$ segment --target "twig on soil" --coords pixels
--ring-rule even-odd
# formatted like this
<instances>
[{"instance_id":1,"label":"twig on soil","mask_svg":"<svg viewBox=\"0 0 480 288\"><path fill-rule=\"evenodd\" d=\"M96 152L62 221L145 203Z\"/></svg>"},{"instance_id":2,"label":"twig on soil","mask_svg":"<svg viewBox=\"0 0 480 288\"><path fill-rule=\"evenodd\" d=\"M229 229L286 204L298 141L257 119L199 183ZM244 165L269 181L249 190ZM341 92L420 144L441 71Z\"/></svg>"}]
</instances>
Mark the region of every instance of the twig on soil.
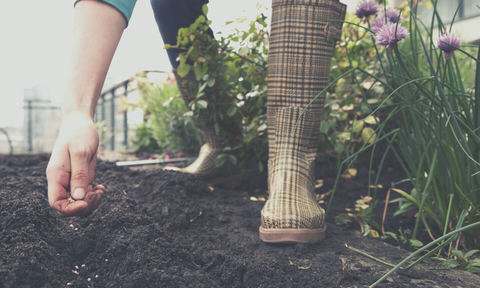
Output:
<instances>
[{"instance_id":1,"label":"twig on soil","mask_svg":"<svg viewBox=\"0 0 480 288\"><path fill-rule=\"evenodd\" d=\"M191 223L201 216L202 215L202 211L200 211L198 215L192 219L190 220L190 224Z\"/></svg>"}]
</instances>

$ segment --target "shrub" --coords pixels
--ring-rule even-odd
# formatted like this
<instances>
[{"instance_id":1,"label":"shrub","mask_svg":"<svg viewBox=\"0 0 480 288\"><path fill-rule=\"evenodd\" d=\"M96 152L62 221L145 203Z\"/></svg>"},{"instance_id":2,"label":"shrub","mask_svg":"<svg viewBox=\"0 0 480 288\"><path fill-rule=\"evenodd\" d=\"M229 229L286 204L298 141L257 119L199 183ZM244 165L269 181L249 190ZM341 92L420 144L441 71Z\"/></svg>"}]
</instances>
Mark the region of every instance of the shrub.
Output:
<instances>
[{"instance_id":1,"label":"shrub","mask_svg":"<svg viewBox=\"0 0 480 288\"><path fill-rule=\"evenodd\" d=\"M178 90L174 77L170 76L165 82L154 82L149 80L146 72L139 72L131 80L132 85L136 85L140 94L140 97L137 103L130 103L123 101L123 109L139 108L144 112L145 122L137 126L134 138L132 140L136 149L142 148L149 150L157 151L163 154L177 154L177 152L182 152L187 155L196 155L202 144L201 134L189 119L183 116L188 111Z\"/></svg>"}]
</instances>

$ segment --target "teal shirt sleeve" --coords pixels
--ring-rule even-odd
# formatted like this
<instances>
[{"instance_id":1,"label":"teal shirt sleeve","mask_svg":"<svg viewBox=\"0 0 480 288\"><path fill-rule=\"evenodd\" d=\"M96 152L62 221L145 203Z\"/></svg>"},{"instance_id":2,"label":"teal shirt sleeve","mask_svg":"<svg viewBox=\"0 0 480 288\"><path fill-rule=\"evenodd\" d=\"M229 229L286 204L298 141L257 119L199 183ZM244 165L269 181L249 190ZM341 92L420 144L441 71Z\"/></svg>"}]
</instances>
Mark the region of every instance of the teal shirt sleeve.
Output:
<instances>
[{"instance_id":1,"label":"teal shirt sleeve","mask_svg":"<svg viewBox=\"0 0 480 288\"><path fill-rule=\"evenodd\" d=\"M125 18L128 26L129 21L132 15L133 11L135 5L137 0L100 0L111 5L121 12ZM75 0L75 4L81 0Z\"/></svg>"}]
</instances>

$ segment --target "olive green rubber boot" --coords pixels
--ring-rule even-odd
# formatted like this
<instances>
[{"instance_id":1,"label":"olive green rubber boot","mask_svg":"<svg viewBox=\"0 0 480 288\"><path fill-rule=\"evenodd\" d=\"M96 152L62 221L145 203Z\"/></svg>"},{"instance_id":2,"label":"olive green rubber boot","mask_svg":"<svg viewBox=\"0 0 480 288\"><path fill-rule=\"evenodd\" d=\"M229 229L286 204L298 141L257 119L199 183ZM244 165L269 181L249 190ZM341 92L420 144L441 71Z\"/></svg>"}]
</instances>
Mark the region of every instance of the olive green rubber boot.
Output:
<instances>
[{"instance_id":1,"label":"olive green rubber boot","mask_svg":"<svg viewBox=\"0 0 480 288\"><path fill-rule=\"evenodd\" d=\"M191 164L185 168L171 167L166 167L165 170L176 171L193 174L199 179L204 181L211 186L223 186L226 188L231 188L240 185L241 180L240 169L227 161L222 166L216 167L216 157L225 151L223 151L225 145L217 138L214 124L210 120L211 118L207 109L202 109L197 118L191 117L192 122L202 133L204 144L201 148L197 159ZM184 101L189 109L189 103L193 100L195 95L190 86L190 82L197 81L194 73L190 73L183 77L179 76L176 70L173 70L180 91Z\"/></svg>"}]
</instances>

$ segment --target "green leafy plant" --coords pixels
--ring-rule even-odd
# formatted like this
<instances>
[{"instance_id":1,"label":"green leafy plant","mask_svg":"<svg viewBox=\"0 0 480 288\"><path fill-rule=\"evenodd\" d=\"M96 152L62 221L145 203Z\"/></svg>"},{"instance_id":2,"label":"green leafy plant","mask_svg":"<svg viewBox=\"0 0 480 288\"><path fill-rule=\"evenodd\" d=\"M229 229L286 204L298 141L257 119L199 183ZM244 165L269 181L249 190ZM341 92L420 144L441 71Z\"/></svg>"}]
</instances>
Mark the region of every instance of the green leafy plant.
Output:
<instances>
[{"instance_id":1,"label":"green leafy plant","mask_svg":"<svg viewBox=\"0 0 480 288\"><path fill-rule=\"evenodd\" d=\"M335 49L330 72L330 81L335 84L328 91L326 98L326 107L323 119L320 126L320 153L327 159L333 157L337 159L337 164L361 149L365 143L373 143L377 137L375 129L388 112L385 108L393 102L392 97L382 103L382 97L388 92L384 85L376 80L366 73L353 73L343 74L353 68L358 67L376 76L380 75L380 63L372 39L368 32L355 25L347 23L343 26L341 42ZM351 13L347 13L346 22L353 22L355 16ZM375 116L370 114L374 109L379 109Z\"/></svg>"},{"instance_id":2,"label":"green leafy plant","mask_svg":"<svg viewBox=\"0 0 480 288\"><path fill-rule=\"evenodd\" d=\"M360 198L356 201L355 208L356 213L352 213L351 209L346 209L350 213L343 213L337 216L334 223L341 226L345 226L352 221L357 222L361 227L360 234L363 236L371 236L375 238L379 237L379 233L375 230L370 227L380 230L381 229L379 224L374 221L372 215L372 210L374 206L370 204L372 204L372 197L368 196Z\"/></svg>"},{"instance_id":3,"label":"green leafy plant","mask_svg":"<svg viewBox=\"0 0 480 288\"><path fill-rule=\"evenodd\" d=\"M179 151L186 155L195 155L202 144L201 134L189 119L183 116L188 111L179 92L174 78L171 74L169 78L162 82L150 80L147 72L138 72L135 76L130 79L130 84L138 89L140 98L134 103L129 102L124 97L120 109L133 109L140 108L144 114L144 122L138 125L132 140L136 149L142 148L148 150L160 152L162 154L177 154Z\"/></svg>"},{"instance_id":4,"label":"green leafy plant","mask_svg":"<svg viewBox=\"0 0 480 288\"><path fill-rule=\"evenodd\" d=\"M191 112L187 116L198 117L201 109L208 109L211 120L216 129L218 139L222 140L227 148L218 157L216 162L218 166L228 160L233 164L243 164L253 152L259 160L259 168L263 171L263 164L267 159L268 155L267 151L268 147L266 135L266 89L268 30L265 16L261 15L251 22L247 31L240 31L217 40L211 38L207 31L212 20L206 20L208 9L206 5L202 7L205 15L201 15L192 25L178 30L177 46L164 45L166 49L177 48L185 50L179 56L180 63L177 70L179 75L183 77L193 72L198 80L189 84L194 92L194 99L190 104ZM241 48L233 48L232 43L241 46ZM241 127L242 132L234 128Z\"/></svg>"},{"instance_id":5,"label":"green leafy plant","mask_svg":"<svg viewBox=\"0 0 480 288\"><path fill-rule=\"evenodd\" d=\"M479 252L480 250L475 249L469 251L465 253L459 250L451 250L451 259L442 259L438 258L444 262L439 266L435 269L450 269L458 267L462 270L480 275L480 257L473 258L473 255Z\"/></svg>"},{"instance_id":6,"label":"green leafy plant","mask_svg":"<svg viewBox=\"0 0 480 288\"><path fill-rule=\"evenodd\" d=\"M401 226L398 231L398 235L397 233L389 232L385 232L386 236L382 236L381 238L384 239L388 239L386 238L390 237L396 241L398 245L406 247L414 247L418 248L423 246L423 244L421 241L414 239L409 239L410 234L411 236L412 231L409 229L402 230Z\"/></svg>"}]
</instances>

